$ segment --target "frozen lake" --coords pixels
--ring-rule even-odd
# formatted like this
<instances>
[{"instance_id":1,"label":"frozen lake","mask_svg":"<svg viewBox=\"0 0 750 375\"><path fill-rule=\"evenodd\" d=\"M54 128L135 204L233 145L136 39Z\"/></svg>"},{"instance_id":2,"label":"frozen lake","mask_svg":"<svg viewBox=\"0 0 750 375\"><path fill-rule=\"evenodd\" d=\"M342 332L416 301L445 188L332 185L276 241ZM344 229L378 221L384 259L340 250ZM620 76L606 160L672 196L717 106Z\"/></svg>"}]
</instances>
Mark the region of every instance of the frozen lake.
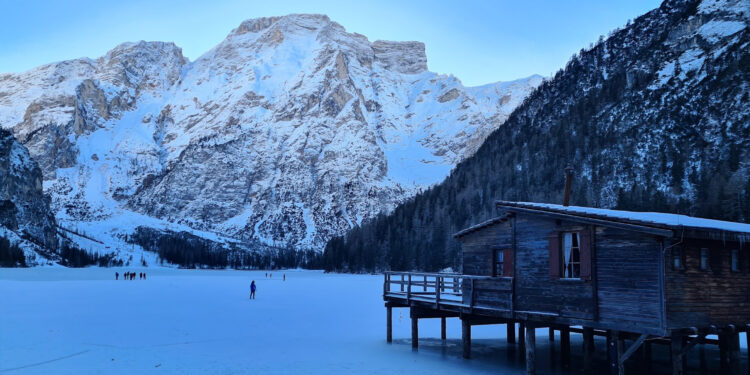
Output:
<instances>
[{"instance_id":1,"label":"frozen lake","mask_svg":"<svg viewBox=\"0 0 750 375\"><path fill-rule=\"evenodd\" d=\"M504 343L505 326L473 326L473 360L461 359L460 321L448 318L448 342L440 342L439 319L420 320L420 349L415 353L410 346L410 322L407 309L394 309L394 344L385 343L385 310L382 298L382 276L328 274L312 271L273 272L273 279L266 279L263 271L222 271L165 269L38 268L34 269L0 269L0 374L59 373L222 373L296 374L301 373L424 373L443 374L462 373L523 374L522 352ZM560 372L550 360L555 355L548 345L546 330L538 330L538 373L556 373ZM114 281L115 271L147 271L148 280ZM576 366L579 338L573 334L573 373L578 373ZM255 280L258 287L256 300L248 300L250 280ZM287 281L282 281L282 273L286 273Z\"/></svg>"}]
</instances>

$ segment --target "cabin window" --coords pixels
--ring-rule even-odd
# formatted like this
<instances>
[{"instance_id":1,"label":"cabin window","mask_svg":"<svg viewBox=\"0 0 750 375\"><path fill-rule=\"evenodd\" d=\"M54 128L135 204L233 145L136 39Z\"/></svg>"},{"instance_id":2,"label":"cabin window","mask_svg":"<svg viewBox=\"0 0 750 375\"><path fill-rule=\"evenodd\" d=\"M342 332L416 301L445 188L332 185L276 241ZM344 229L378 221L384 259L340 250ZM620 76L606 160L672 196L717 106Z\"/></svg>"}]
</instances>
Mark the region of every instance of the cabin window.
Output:
<instances>
[{"instance_id":1,"label":"cabin window","mask_svg":"<svg viewBox=\"0 0 750 375\"><path fill-rule=\"evenodd\" d=\"M706 248L701 248L700 251L700 269L703 270L708 270L709 268L709 260L708 249Z\"/></svg>"},{"instance_id":2,"label":"cabin window","mask_svg":"<svg viewBox=\"0 0 750 375\"><path fill-rule=\"evenodd\" d=\"M504 251L500 249L496 249L495 251L494 249L495 254L494 259L493 276L495 277L499 277L504 275L504 264L505 266L504 257Z\"/></svg>"},{"instance_id":3,"label":"cabin window","mask_svg":"<svg viewBox=\"0 0 750 375\"><path fill-rule=\"evenodd\" d=\"M671 251L672 259L672 268L675 270L682 270L683 268L682 249L678 247L673 247Z\"/></svg>"},{"instance_id":4,"label":"cabin window","mask_svg":"<svg viewBox=\"0 0 750 375\"><path fill-rule=\"evenodd\" d=\"M568 232L563 234L562 264L562 278L580 278L581 274L580 245L580 237L578 232Z\"/></svg>"},{"instance_id":5,"label":"cabin window","mask_svg":"<svg viewBox=\"0 0 750 375\"><path fill-rule=\"evenodd\" d=\"M734 249L736 250L731 250L731 271L735 272L739 272L740 270L739 254L739 250Z\"/></svg>"}]
</instances>

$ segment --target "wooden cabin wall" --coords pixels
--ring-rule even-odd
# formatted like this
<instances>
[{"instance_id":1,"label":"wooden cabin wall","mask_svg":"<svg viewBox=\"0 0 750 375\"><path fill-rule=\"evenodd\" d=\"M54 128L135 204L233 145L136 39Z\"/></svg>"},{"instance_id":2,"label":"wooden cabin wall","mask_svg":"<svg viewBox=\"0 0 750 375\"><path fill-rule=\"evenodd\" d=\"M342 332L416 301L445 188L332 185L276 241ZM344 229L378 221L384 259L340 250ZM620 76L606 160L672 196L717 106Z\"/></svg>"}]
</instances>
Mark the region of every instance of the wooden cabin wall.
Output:
<instances>
[{"instance_id":1,"label":"wooden cabin wall","mask_svg":"<svg viewBox=\"0 0 750 375\"><path fill-rule=\"evenodd\" d=\"M463 274L469 275L488 276L492 276L492 252L494 247L498 246L512 248L512 228L511 221L509 220L504 222L490 225L463 236L460 240L462 244Z\"/></svg>"},{"instance_id":2,"label":"wooden cabin wall","mask_svg":"<svg viewBox=\"0 0 750 375\"><path fill-rule=\"evenodd\" d=\"M592 281L558 279L550 277L549 242L549 234L561 228L556 224L556 220L536 215L518 214L515 219L516 247L516 262L515 266L516 284L515 311L550 313L566 318L593 319L595 315L595 305L593 285ZM583 227L579 224L561 222L567 229Z\"/></svg>"},{"instance_id":3,"label":"wooden cabin wall","mask_svg":"<svg viewBox=\"0 0 750 375\"><path fill-rule=\"evenodd\" d=\"M625 330L630 329L637 332L645 327L661 330L663 319L663 293L659 270L660 266L661 242L659 238L642 233L607 227L597 226L595 234L595 248L598 308L599 321L611 325L618 324Z\"/></svg>"},{"instance_id":4,"label":"wooden cabin wall","mask_svg":"<svg viewBox=\"0 0 750 375\"><path fill-rule=\"evenodd\" d=\"M687 240L680 244L678 240L674 240L674 244L682 248L683 265L682 269L673 269L671 247L664 253L666 268L665 276L667 320L668 328L705 327L712 324L750 324L750 248L746 243L742 248L738 242L726 242L719 240ZM731 271L731 252L734 248L740 251L740 272ZM702 270L700 266L700 248L708 248L709 270Z\"/></svg>"}]
</instances>

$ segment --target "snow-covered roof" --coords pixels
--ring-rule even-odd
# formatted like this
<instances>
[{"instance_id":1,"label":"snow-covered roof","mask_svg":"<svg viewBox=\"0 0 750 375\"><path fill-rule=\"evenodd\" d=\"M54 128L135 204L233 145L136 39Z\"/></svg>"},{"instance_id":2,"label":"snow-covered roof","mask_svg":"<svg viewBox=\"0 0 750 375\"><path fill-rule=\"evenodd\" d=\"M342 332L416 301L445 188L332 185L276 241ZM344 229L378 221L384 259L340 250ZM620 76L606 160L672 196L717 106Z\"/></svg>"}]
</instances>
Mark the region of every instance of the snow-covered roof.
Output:
<instances>
[{"instance_id":1,"label":"snow-covered roof","mask_svg":"<svg viewBox=\"0 0 750 375\"><path fill-rule=\"evenodd\" d=\"M731 232L746 234L750 234L750 224L693 217L684 215L654 212L640 212L573 206L564 206L555 204L523 202L496 201L497 206L508 208L514 207L560 213L577 216L608 220L625 221L639 225L650 226L693 229Z\"/></svg>"},{"instance_id":2,"label":"snow-covered roof","mask_svg":"<svg viewBox=\"0 0 750 375\"><path fill-rule=\"evenodd\" d=\"M454 238L458 238L470 233L488 226L504 222L508 219L508 215L504 215L502 216L496 217L480 223L462 230L454 234Z\"/></svg>"}]
</instances>

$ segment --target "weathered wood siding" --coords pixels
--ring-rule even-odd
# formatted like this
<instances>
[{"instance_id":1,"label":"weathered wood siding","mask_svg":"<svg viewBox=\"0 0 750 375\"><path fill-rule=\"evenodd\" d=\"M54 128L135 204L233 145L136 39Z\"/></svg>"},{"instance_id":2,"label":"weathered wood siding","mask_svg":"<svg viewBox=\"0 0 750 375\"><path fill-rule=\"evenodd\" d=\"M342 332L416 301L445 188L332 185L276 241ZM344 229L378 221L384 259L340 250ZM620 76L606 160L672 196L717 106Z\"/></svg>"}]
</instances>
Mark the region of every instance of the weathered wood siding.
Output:
<instances>
[{"instance_id":1,"label":"weathered wood siding","mask_svg":"<svg viewBox=\"0 0 750 375\"><path fill-rule=\"evenodd\" d=\"M516 257L516 264L515 268L516 282L515 311L539 312L554 314L562 317L584 319L593 319L595 311L594 293L591 281L558 279L550 277L549 240L549 234L563 227L556 225L556 220L533 215L518 214L515 219ZM567 230L583 228L583 226L570 223L561 223Z\"/></svg>"},{"instance_id":2,"label":"weathered wood siding","mask_svg":"<svg viewBox=\"0 0 750 375\"><path fill-rule=\"evenodd\" d=\"M750 247L746 243L742 248L738 242L726 242L719 240L687 240L680 244L675 245L681 247L683 254L683 269L675 270L672 266L671 248L665 254L666 271L665 276L666 292L667 325L670 328L703 327L712 324L750 324ZM700 248L708 248L709 260L709 270L700 270ZM733 249L739 250L740 258L740 272L731 271L731 253Z\"/></svg>"},{"instance_id":3,"label":"weathered wood siding","mask_svg":"<svg viewBox=\"0 0 750 375\"><path fill-rule=\"evenodd\" d=\"M463 275L492 276L493 258L493 250L497 248L512 248L512 229L511 221L506 221L501 223L493 224L465 236L461 238L463 254ZM511 306L512 278L506 277L498 277L490 279L474 281L473 290L471 285L464 285L462 295L463 302L467 304L473 303L476 307L489 307L498 309L509 310Z\"/></svg>"},{"instance_id":4,"label":"weathered wood siding","mask_svg":"<svg viewBox=\"0 0 750 375\"><path fill-rule=\"evenodd\" d=\"M512 231L511 220L500 223L493 224L464 236L460 239L462 244L463 268L463 274L469 275L488 276L492 276L492 254L493 248L497 247L512 248Z\"/></svg>"},{"instance_id":5,"label":"weathered wood siding","mask_svg":"<svg viewBox=\"0 0 750 375\"><path fill-rule=\"evenodd\" d=\"M663 321L662 302L662 288L659 269L660 265L661 238L631 231L597 226L595 232L595 270L597 285L598 313L600 322L619 325L637 332L638 328L644 327L660 329Z\"/></svg>"}]
</instances>

